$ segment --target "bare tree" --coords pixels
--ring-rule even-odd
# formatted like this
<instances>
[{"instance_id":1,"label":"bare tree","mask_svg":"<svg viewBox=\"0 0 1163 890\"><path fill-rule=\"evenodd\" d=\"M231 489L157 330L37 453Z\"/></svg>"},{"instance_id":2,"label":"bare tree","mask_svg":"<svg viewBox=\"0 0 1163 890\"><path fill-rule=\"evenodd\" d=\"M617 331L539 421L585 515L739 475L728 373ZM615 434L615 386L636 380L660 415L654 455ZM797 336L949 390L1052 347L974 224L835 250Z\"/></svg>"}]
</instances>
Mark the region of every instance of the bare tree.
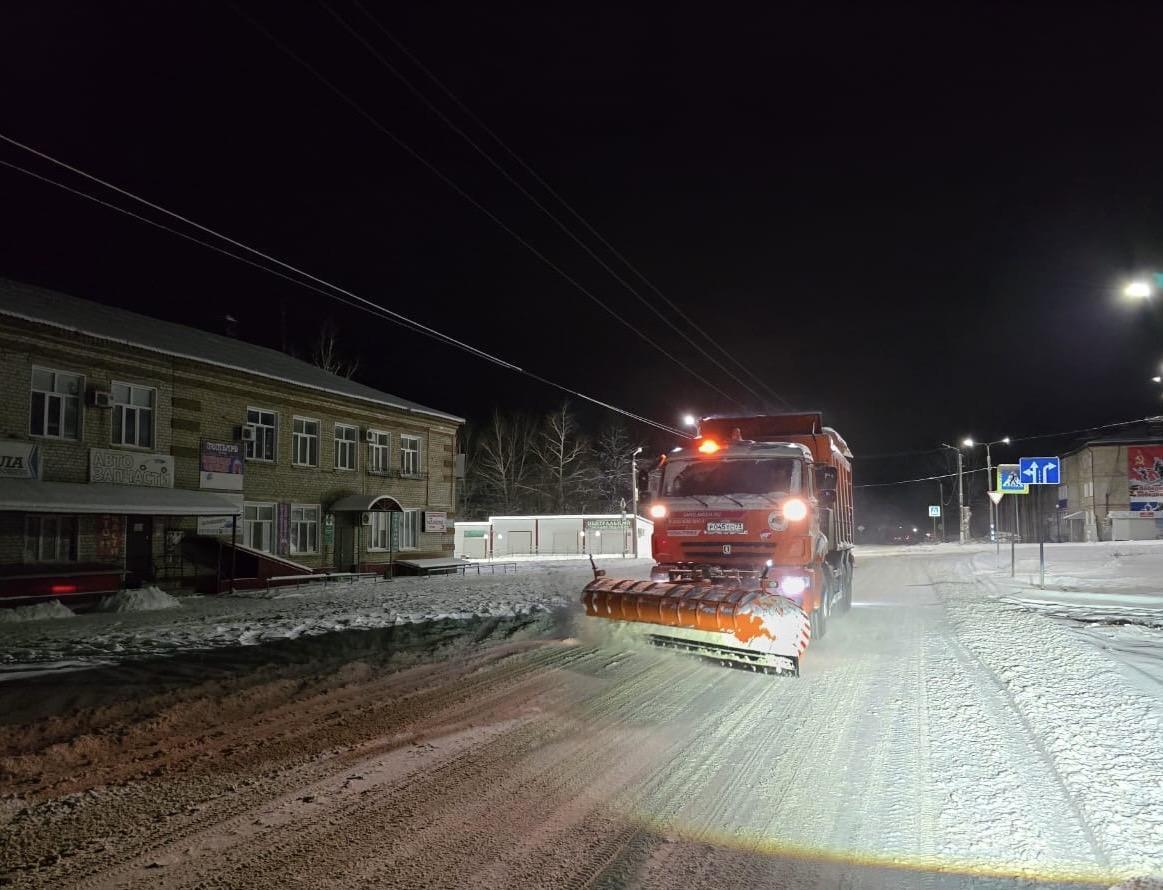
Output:
<instances>
[{"instance_id":1,"label":"bare tree","mask_svg":"<svg viewBox=\"0 0 1163 890\"><path fill-rule=\"evenodd\" d=\"M622 502L626 502L628 510L632 495L631 478L634 446L624 426L620 423L614 422L604 427L599 434L594 450L597 470L596 488L601 500L601 509L610 512L619 512L623 509Z\"/></svg>"},{"instance_id":2,"label":"bare tree","mask_svg":"<svg viewBox=\"0 0 1163 890\"><path fill-rule=\"evenodd\" d=\"M495 410L489 424L475 436L468 471L477 508L483 512L519 513L533 505L536 493L533 477L535 468L532 450L533 424L527 416L515 413L505 414Z\"/></svg>"},{"instance_id":3,"label":"bare tree","mask_svg":"<svg viewBox=\"0 0 1163 890\"><path fill-rule=\"evenodd\" d=\"M338 327L333 320L329 318L323 323L311 353L312 363L325 371L350 379L359 368L359 358L344 358L339 342L339 334Z\"/></svg>"},{"instance_id":4,"label":"bare tree","mask_svg":"<svg viewBox=\"0 0 1163 890\"><path fill-rule=\"evenodd\" d=\"M589 444L580 432L570 406L566 403L545 417L539 430L534 449L542 480L541 488L545 507L550 512L565 512L569 509L581 511L593 501L593 486L596 481Z\"/></svg>"}]
</instances>

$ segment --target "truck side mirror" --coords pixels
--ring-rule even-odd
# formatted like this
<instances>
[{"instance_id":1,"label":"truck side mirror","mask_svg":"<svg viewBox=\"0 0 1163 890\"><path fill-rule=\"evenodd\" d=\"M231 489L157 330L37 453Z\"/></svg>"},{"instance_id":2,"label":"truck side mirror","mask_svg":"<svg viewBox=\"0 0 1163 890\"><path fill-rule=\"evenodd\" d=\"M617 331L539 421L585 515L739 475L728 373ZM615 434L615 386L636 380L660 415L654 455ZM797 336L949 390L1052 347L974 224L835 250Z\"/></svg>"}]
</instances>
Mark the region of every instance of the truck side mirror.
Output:
<instances>
[{"instance_id":1,"label":"truck side mirror","mask_svg":"<svg viewBox=\"0 0 1163 890\"><path fill-rule=\"evenodd\" d=\"M838 476L837 467L824 465L815 468L817 490L821 492L826 491L833 491L837 488Z\"/></svg>"}]
</instances>

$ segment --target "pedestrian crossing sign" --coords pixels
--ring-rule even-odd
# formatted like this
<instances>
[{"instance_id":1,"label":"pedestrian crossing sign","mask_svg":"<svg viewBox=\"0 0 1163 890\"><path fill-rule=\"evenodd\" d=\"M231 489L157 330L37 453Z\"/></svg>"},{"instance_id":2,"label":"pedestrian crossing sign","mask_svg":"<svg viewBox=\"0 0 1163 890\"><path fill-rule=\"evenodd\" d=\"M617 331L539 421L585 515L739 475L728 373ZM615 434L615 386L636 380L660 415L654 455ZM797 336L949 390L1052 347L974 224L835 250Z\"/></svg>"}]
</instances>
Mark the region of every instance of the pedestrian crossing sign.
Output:
<instances>
[{"instance_id":1,"label":"pedestrian crossing sign","mask_svg":"<svg viewBox=\"0 0 1163 890\"><path fill-rule=\"evenodd\" d=\"M1019 464L998 464L997 469L997 481L996 490L1006 494L1029 494L1029 486L1022 481Z\"/></svg>"}]
</instances>

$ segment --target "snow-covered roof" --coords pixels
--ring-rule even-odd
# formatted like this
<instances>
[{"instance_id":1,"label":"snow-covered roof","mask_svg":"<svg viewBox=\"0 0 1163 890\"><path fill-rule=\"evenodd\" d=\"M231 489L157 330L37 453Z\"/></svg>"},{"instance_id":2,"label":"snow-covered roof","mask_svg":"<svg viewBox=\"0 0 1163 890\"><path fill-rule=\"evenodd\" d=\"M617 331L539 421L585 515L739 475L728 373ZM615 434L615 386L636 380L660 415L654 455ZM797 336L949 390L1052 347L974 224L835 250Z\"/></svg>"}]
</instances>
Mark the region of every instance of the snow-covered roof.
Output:
<instances>
[{"instance_id":1,"label":"snow-covered roof","mask_svg":"<svg viewBox=\"0 0 1163 890\"><path fill-rule=\"evenodd\" d=\"M70 483L8 478L0 478L0 511L56 513L111 513L137 515L187 516L231 516L240 514L240 507L228 497L215 493L173 488L132 486L98 483Z\"/></svg>"},{"instance_id":2,"label":"snow-covered roof","mask_svg":"<svg viewBox=\"0 0 1163 890\"><path fill-rule=\"evenodd\" d=\"M463 423L463 418L427 407L328 372L282 352L235 339L14 281L0 279L0 314L43 324L104 340L163 354L248 373L334 395L344 396L457 423Z\"/></svg>"}]
</instances>

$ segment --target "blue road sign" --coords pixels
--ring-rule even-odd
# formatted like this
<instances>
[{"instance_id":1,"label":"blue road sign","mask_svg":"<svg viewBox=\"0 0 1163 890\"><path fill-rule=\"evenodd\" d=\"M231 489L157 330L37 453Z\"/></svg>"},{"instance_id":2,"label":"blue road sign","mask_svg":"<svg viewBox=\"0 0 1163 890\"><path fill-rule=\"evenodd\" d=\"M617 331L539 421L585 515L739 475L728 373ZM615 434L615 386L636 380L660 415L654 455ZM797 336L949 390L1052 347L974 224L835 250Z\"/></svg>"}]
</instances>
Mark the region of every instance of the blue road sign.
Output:
<instances>
[{"instance_id":1,"label":"blue road sign","mask_svg":"<svg viewBox=\"0 0 1163 890\"><path fill-rule=\"evenodd\" d=\"M1005 494L1029 494L1028 486L1022 478L1018 464L999 464L997 468L997 490Z\"/></svg>"},{"instance_id":2,"label":"blue road sign","mask_svg":"<svg viewBox=\"0 0 1163 890\"><path fill-rule=\"evenodd\" d=\"M1035 485L1060 485L1060 461L1058 457L1022 457L1019 461L1020 474L1024 483Z\"/></svg>"}]
</instances>

